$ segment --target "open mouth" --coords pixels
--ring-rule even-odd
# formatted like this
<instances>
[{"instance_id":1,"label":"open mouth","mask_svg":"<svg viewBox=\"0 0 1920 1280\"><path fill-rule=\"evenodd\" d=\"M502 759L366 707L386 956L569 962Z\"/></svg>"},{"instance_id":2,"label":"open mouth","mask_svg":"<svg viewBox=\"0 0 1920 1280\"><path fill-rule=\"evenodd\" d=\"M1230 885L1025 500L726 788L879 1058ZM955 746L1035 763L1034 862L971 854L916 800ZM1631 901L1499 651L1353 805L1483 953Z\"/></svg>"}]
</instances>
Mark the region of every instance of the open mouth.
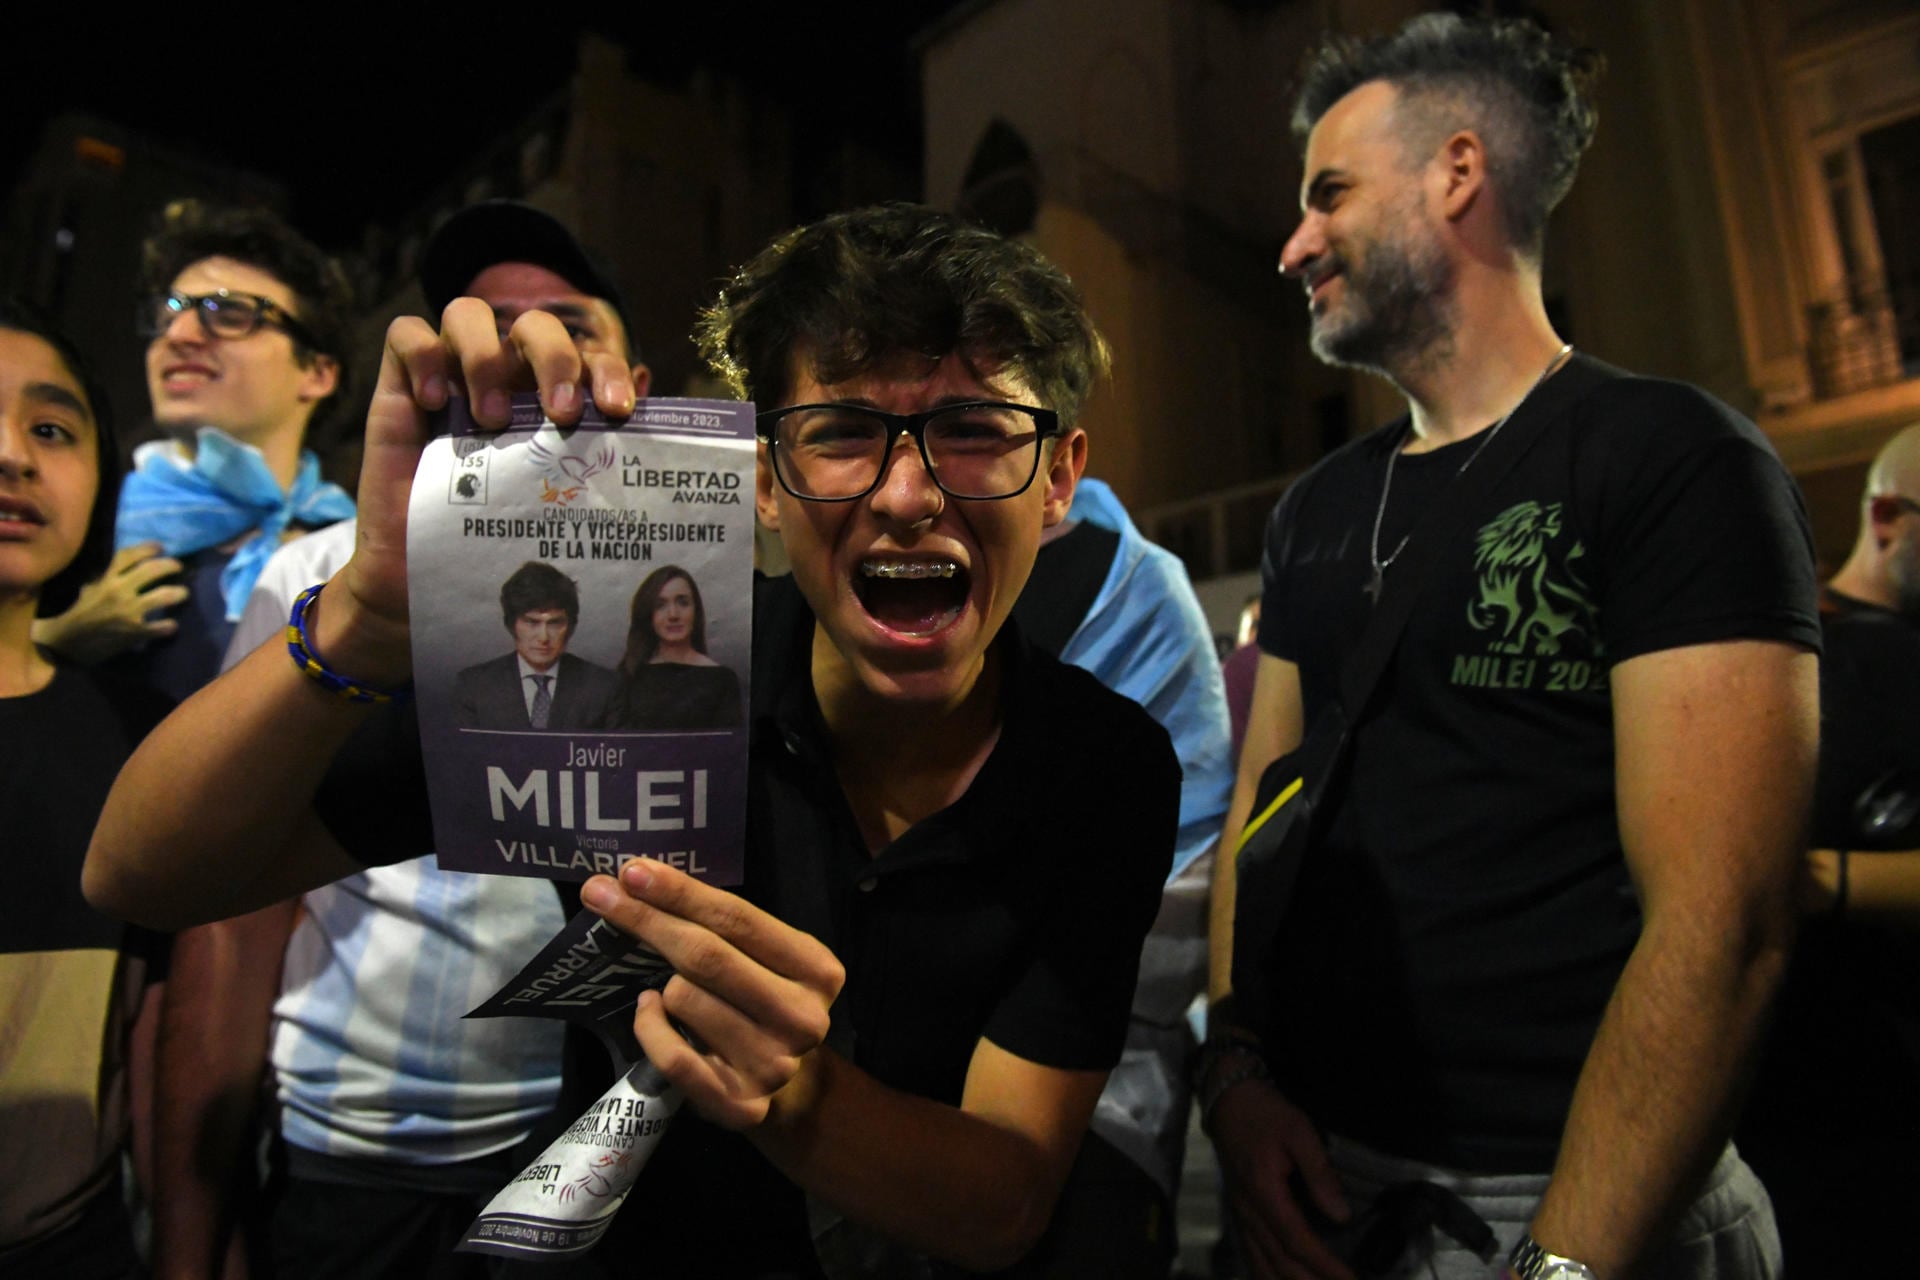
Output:
<instances>
[{"instance_id":1,"label":"open mouth","mask_svg":"<svg viewBox=\"0 0 1920 1280\"><path fill-rule=\"evenodd\" d=\"M40 510L31 503L10 498L0 498L0 523L38 526L45 523L45 519Z\"/></svg>"},{"instance_id":2,"label":"open mouth","mask_svg":"<svg viewBox=\"0 0 1920 1280\"><path fill-rule=\"evenodd\" d=\"M861 561L854 582L855 593L867 615L887 630L911 636L931 636L956 621L965 610L970 592L970 573L952 560L903 560L872 558Z\"/></svg>"}]
</instances>

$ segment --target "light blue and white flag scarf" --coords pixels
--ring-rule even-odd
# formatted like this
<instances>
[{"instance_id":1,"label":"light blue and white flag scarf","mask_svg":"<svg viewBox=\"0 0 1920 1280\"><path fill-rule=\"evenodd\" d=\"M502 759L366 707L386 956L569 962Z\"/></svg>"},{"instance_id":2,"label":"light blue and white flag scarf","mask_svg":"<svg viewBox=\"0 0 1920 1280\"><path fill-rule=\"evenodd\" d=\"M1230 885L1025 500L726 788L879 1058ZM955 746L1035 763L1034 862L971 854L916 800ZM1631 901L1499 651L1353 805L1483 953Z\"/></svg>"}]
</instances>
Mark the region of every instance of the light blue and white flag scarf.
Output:
<instances>
[{"instance_id":1,"label":"light blue and white flag scarf","mask_svg":"<svg viewBox=\"0 0 1920 1280\"><path fill-rule=\"evenodd\" d=\"M156 440L135 451L133 471L123 482L116 525L116 547L158 542L167 556L182 556L227 543L251 532L220 575L227 620L237 621L259 574L293 521L316 528L354 515L354 500L339 486L321 481L317 456L303 450L291 491L283 491L258 450L208 426L197 431L195 451L190 459L175 442Z\"/></svg>"}]
</instances>

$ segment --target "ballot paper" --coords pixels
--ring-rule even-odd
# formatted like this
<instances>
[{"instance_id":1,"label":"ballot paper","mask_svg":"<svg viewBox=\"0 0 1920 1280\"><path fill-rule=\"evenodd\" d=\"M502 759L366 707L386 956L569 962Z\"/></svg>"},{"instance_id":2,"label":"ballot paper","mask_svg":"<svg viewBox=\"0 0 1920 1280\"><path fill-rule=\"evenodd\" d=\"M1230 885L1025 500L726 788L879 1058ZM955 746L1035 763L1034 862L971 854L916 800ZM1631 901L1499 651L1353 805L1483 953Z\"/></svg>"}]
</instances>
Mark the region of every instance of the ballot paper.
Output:
<instances>
[{"instance_id":1,"label":"ballot paper","mask_svg":"<svg viewBox=\"0 0 1920 1280\"><path fill-rule=\"evenodd\" d=\"M625 1067L640 1056L631 1028L636 1002L642 990L663 988L673 972L662 956L645 944L629 937L588 909L579 913L497 993L468 1013L468 1017L532 1016L566 1020L594 1032L607 1046L617 1064Z\"/></svg>"},{"instance_id":2,"label":"ballot paper","mask_svg":"<svg viewBox=\"0 0 1920 1280\"><path fill-rule=\"evenodd\" d=\"M488 1204L468 1230L457 1250L514 1257L561 1257L579 1254L591 1248L608 1229L644 1164L665 1133L681 1103L680 1093L643 1060L627 1073Z\"/></svg>"},{"instance_id":3,"label":"ballot paper","mask_svg":"<svg viewBox=\"0 0 1920 1280\"><path fill-rule=\"evenodd\" d=\"M583 881L638 856L660 859L714 884L736 885L742 876L751 626L754 454L752 405L721 400L643 400L627 422L609 421L590 407L577 427L558 429L529 394L514 397L512 425L500 433L476 429L460 398L449 404L449 433L431 442L419 463L409 512L408 551L415 686L439 862L446 869Z\"/></svg>"},{"instance_id":4,"label":"ballot paper","mask_svg":"<svg viewBox=\"0 0 1920 1280\"><path fill-rule=\"evenodd\" d=\"M462 1239L461 1250L512 1256L566 1256L586 1251L603 1235L680 1105L680 1095L642 1059L630 1026L639 992L663 987L673 972L658 952L625 935L590 911L582 911L496 994L469 1013L468 1017L533 1016L566 1020L596 1033L624 1071L614 1086L493 1198Z\"/></svg>"}]
</instances>

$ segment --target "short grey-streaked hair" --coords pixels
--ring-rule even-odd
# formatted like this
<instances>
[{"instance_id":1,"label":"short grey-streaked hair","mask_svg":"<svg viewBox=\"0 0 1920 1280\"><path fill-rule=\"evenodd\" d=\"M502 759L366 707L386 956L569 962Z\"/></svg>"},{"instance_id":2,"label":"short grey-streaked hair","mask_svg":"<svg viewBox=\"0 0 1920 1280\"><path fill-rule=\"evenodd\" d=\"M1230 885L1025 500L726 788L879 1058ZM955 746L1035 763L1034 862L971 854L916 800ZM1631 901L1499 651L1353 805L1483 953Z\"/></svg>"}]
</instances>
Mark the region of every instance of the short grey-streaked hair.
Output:
<instances>
[{"instance_id":1,"label":"short grey-streaked hair","mask_svg":"<svg viewBox=\"0 0 1920 1280\"><path fill-rule=\"evenodd\" d=\"M1489 178L1499 194L1510 243L1530 261L1540 260L1547 217L1572 186L1582 154L1595 134L1598 115L1591 96L1605 63L1596 51L1571 46L1524 19L1480 20L1433 12L1412 19L1390 35L1372 39L1332 36L1308 56L1291 122L1294 137L1302 149L1315 124L1339 100L1366 83L1382 80L1399 91L1397 110L1402 142L1411 157L1423 159L1453 131L1467 127L1479 135L1487 151Z\"/></svg>"}]
</instances>

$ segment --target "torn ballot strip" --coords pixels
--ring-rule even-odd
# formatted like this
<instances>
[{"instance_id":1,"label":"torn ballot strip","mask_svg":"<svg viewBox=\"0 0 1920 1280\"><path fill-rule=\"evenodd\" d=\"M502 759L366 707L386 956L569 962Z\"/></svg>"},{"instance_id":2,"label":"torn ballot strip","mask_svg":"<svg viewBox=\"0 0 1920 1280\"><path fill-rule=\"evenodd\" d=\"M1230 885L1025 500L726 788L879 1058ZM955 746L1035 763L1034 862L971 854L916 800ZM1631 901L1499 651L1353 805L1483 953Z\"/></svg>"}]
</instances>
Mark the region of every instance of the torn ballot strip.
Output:
<instances>
[{"instance_id":1,"label":"torn ballot strip","mask_svg":"<svg viewBox=\"0 0 1920 1280\"><path fill-rule=\"evenodd\" d=\"M496 994L469 1013L469 1017L532 1016L566 1020L593 1032L606 1046L623 1073L613 1086L488 1203L465 1235L459 1250L515 1257L565 1257L588 1251L605 1233L680 1106L681 1096L640 1054L630 1026L640 992L664 987L673 970L658 953L622 933L590 911L582 911Z\"/></svg>"}]
</instances>

